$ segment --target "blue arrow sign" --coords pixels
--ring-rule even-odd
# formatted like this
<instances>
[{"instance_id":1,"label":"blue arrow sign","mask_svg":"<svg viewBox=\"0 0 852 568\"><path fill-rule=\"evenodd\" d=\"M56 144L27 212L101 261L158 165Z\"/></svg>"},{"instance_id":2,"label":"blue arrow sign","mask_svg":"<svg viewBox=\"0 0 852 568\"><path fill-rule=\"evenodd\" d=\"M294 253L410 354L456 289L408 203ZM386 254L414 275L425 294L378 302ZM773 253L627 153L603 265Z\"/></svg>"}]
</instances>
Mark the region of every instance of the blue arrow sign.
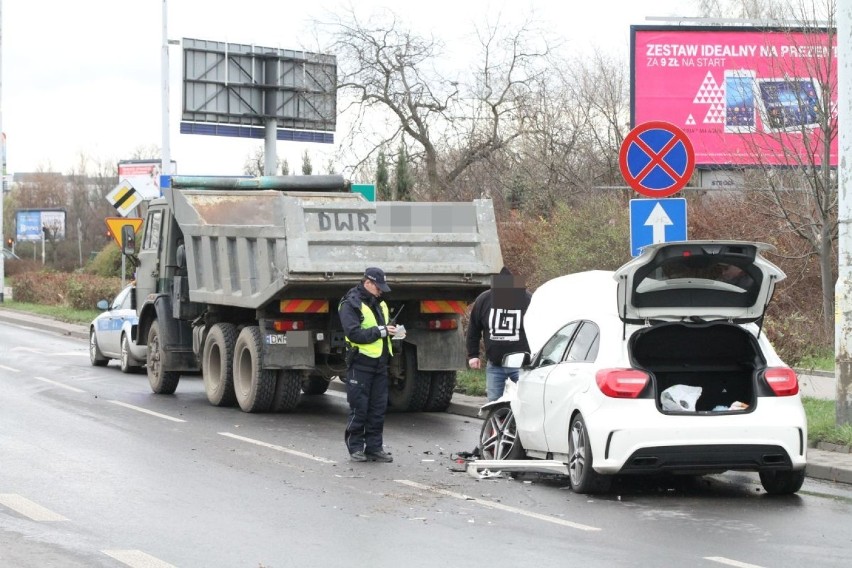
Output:
<instances>
[{"instance_id":1,"label":"blue arrow sign","mask_svg":"<svg viewBox=\"0 0 852 568\"><path fill-rule=\"evenodd\" d=\"M687 240L687 226L686 203L685 199L679 198L670 198L668 199L636 199L630 200L630 222L631 256L638 256L642 247L652 244Z\"/></svg>"}]
</instances>

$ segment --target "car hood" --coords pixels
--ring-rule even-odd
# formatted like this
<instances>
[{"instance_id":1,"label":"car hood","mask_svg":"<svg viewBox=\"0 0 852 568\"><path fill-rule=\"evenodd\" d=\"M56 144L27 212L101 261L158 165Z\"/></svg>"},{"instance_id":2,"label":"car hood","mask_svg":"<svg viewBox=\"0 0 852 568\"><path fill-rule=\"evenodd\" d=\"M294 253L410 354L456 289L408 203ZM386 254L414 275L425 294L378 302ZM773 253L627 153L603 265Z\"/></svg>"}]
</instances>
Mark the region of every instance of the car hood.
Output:
<instances>
[{"instance_id":1,"label":"car hood","mask_svg":"<svg viewBox=\"0 0 852 568\"><path fill-rule=\"evenodd\" d=\"M619 315L626 323L640 323L651 320L673 321L692 317L698 321L728 320L740 323L752 322L762 318L777 283L786 277L783 271L762 256L763 252L775 250L770 244L735 241L682 241L669 243L660 243L643 248L640 255L617 270L614 275L618 287L617 298Z\"/></svg>"}]
</instances>

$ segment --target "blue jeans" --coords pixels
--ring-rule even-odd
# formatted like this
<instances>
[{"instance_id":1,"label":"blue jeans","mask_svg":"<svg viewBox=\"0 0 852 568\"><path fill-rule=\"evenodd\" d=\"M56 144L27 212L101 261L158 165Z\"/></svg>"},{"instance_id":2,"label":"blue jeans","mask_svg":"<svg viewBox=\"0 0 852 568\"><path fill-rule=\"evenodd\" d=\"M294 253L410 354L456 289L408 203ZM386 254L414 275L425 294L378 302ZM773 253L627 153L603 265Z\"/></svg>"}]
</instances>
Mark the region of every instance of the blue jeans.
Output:
<instances>
[{"instance_id":1,"label":"blue jeans","mask_svg":"<svg viewBox=\"0 0 852 568\"><path fill-rule=\"evenodd\" d=\"M499 399L503 395L507 378L517 383L519 370L515 368L510 368L494 365L488 361L486 368L486 395L489 402Z\"/></svg>"}]
</instances>

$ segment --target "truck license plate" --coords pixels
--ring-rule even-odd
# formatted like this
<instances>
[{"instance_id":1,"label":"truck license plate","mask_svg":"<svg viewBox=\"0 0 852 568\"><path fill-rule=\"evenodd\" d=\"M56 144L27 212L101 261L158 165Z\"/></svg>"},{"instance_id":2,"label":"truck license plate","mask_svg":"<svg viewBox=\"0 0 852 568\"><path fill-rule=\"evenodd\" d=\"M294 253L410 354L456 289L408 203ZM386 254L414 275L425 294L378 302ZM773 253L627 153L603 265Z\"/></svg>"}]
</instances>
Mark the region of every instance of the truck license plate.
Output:
<instances>
[{"instance_id":1,"label":"truck license plate","mask_svg":"<svg viewBox=\"0 0 852 568\"><path fill-rule=\"evenodd\" d=\"M266 336L266 343L270 345L287 345L287 340L286 335L282 334L270 334Z\"/></svg>"}]
</instances>

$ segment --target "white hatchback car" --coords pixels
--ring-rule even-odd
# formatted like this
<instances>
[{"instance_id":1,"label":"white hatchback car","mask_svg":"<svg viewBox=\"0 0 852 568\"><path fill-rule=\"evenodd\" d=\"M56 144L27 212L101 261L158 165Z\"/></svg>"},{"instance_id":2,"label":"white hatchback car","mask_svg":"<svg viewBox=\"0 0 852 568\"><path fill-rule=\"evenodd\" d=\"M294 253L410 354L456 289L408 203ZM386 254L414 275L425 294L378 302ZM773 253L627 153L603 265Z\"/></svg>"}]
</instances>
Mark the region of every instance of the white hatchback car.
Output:
<instances>
[{"instance_id":1,"label":"white hatchback car","mask_svg":"<svg viewBox=\"0 0 852 568\"><path fill-rule=\"evenodd\" d=\"M760 254L770 245L729 241L686 241L653 245L615 272L595 271L567 275L545 283L534 294L524 322L532 354L509 354L503 363L522 369L516 387L512 382L501 399L483 406L484 423L479 437L482 459L518 459L523 457L559 460L567 465L571 487L580 494L607 491L612 475L669 473L698 475L733 470L757 471L767 493L782 494L798 492L804 480L808 429L795 372L782 362L761 330L765 310L776 284L785 278L784 273Z\"/></svg>"},{"instance_id":2,"label":"white hatchback car","mask_svg":"<svg viewBox=\"0 0 852 568\"><path fill-rule=\"evenodd\" d=\"M105 299L98 302L98 308L104 311L94 319L90 325L89 341L90 361L93 366L106 366L110 359L118 359L122 372L129 373L140 368L145 365L147 350L146 346L138 346L132 340L132 327L139 323L134 304L133 284L125 287L114 299L110 305Z\"/></svg>"}]
</instances>

